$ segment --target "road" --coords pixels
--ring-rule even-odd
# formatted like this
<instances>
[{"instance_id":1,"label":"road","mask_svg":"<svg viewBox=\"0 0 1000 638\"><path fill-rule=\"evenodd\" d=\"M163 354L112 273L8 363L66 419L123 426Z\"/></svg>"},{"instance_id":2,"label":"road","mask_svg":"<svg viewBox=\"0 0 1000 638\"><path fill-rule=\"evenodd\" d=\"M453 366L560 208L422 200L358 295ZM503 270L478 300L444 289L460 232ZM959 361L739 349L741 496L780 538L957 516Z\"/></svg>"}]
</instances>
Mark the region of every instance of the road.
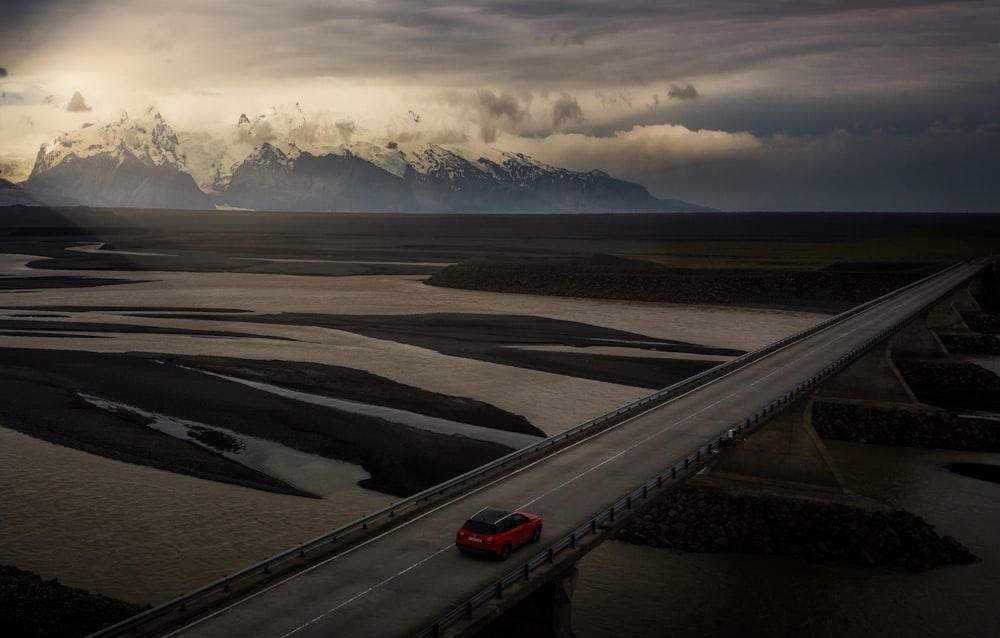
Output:
<instances>
[{"instance_id":1,"label":"road","mask_svg":"<svg viewBox=\"0 0 1000 638\"><path fill-rule=\"evenodd\" d=\"M506 574L554 540L562 537L651 477L818 372L890 324L923 307L970 276L978 267L962 266L913 290L828 328L601 432L568 446L513 473L438 506L350 550L285 579L170 634L190 637L251 636L308 638L333 635L360 636L410 636ZM545 524L541 544L517 550L505 564L464 555L454 547L454 533L467 517L485 505L532 511L542 516Z\"/></svg>"}]
</instances>

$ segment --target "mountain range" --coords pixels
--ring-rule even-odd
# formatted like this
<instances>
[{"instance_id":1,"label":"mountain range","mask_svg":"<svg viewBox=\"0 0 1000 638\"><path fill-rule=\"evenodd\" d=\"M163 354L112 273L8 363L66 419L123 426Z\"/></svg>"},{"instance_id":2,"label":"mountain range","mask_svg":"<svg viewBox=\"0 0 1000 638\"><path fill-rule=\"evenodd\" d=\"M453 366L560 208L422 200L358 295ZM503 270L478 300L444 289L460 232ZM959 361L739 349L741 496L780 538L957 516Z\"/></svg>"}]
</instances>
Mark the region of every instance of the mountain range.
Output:
<instances>
[{"instance_id":1,"label":"mountain range","mask_svg":"<svg viewBox=\"0 0 1000 638\"><path fill-rule=\"evenodd\" d=\"M243 158L233 160L234 148L204 134L177 133L157 111L149 110L136 119L125 114L110 123L86 125L41 146L29 177L22 184L0 183L0 205L50 203L113 207L198 209L231 208L310 211L619 212L697 211L710 209L680 201L656 199L640 184L617 179L601 171L577 172L544 164L525 155L492 149L484 153L426 143L354 142L313 152L301 149L293 142L262 142ZM249 134L250 119L242 115L237 127Z\"/></svg>"}]
</instances>

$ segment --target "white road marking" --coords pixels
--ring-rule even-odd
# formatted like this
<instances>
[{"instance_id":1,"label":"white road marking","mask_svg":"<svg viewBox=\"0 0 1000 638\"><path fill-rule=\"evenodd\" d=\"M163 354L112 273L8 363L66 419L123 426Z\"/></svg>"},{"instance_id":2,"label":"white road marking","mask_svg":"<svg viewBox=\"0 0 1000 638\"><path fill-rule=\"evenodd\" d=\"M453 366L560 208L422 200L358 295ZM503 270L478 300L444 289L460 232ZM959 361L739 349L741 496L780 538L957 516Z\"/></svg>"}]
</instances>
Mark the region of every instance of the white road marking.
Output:
<instances>
[{"instance_id":1,"label":"white road marking","mask_svg":"<svg viewBox=\"0 0 1000 638\"><path fill-rule=\"evenodd\" d=\"M282 635L282 638L286 638L315 623L330 614L362 597L372 591L388 583L399 576L408 572L426 562L435 558L439 555L448 550L452 549L452 544L449 545L427 556L423 559L373 585L352 597L331 608L309 621Z\"/></svg>"}]
</instances>

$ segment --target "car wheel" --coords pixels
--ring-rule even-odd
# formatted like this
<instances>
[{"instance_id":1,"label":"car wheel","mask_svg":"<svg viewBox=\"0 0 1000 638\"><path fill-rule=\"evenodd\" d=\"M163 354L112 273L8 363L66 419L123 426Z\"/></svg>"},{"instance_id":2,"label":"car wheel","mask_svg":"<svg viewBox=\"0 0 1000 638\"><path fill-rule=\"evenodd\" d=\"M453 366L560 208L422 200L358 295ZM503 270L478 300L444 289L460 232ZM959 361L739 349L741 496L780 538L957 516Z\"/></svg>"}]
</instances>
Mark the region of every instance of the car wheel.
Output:
<instances>
[{"instance_id":1,"label":"car wheel","mask_svg":"<svg viewBox=\"0 0 1000 638\"><path fill-rule=\"evenodd\" d=\"M512 550L512 546L508 543L509 544L504 545L500 551L498 555L499 559L502 561L506 560L509 556Z\"/></svg>"},{"instance_id":2,"label":"car wheel","mask_svg":"<svg viewBox=\"0 0 1000 638\"><path fill-rule=\"evenodd\" d=\"M535 543L539 540L542 530L541 526L535 528L530 542Z\"/></svg>"}]
</instances>

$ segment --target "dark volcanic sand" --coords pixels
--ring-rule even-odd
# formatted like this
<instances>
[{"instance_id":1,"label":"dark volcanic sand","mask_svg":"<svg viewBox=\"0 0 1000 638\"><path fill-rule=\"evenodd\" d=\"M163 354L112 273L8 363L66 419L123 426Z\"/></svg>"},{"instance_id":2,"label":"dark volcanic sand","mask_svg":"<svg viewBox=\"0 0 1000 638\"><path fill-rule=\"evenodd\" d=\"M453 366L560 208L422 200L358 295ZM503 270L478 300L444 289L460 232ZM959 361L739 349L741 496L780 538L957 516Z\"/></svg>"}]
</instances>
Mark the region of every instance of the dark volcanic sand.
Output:
<instances>
[{"instance_id":1,"label":"dark volcanic sand","mask_svg":"<svg viewBox=\"0 0 1000 638\"><path fill-rule=\"evenodd\" d=\"M466 289L557 296L568 296L669 303L731 305L836 314L892 291L941 269L939 264L921 264L902 267L889 264L871 265L861 269L832 268L818 271L756 270L751 271L682 269L665 267L650 263L603 259L600 263L470 262L450 266L431 276L426 282L431 285Z\"/></svg>"},{"instance_id":2,"label":"dark volcanic sand","mask_svg":"<svg viewBox=\"0 0 1000 638\"><path fill-rule=\"evenodd\" d=\"M39 438L113 458L257 488L306 495L281 482L198 447L147 427L145 417L121 411L111 412L97 408L80 397L80 393L279 442L302 451L359 464L372 475L363 486L396 495L412 494L512 451L495 443L437 434L367 416L299 402L186 368L193 367L344 398L407 408L421 413L494 428L543 435L523 418L470 399L443 396L399 384L361 371L320 365L236 360L129 353L117 354L48 350L5 349L0 371L4 384L4 418L10 427Z\"/></svg>"},{"instance_id":3,"label":"dark volcanic sand","mask_svg":"<svg viewBox=\"0 0 1000 638\"><path fill-rule=\"evenodd\" d=\"M257 315L237 317L200 314L189 317L204 320L244 321L254 323L315 326L353 332L374 338L427 348L448 355L643 388L660 389L718 365L718 360L699 360L598 355L561 351L531 350L532 347L561 346L580 348L608 346L729 358L743 355L744 351L668 340L586 324L533 316L443 313L375 316L284 313L278 315ZM140 316L160 317L165 315L145 314ZM186 317L172 312L170 317Z\"/></svg>"}]
</instances>

